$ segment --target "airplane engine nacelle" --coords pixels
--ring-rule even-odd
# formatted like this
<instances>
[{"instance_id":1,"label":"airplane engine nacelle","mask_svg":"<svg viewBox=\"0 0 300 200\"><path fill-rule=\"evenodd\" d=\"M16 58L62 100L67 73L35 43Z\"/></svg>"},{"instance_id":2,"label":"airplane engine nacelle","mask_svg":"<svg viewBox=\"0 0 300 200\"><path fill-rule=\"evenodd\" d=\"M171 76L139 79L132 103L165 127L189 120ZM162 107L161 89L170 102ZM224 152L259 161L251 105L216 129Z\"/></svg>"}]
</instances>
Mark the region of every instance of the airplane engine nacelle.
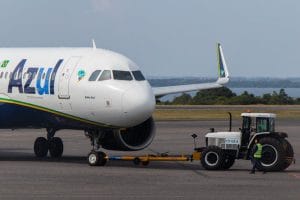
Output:
<instances>
[{"instance_id":1,"label":"airplane engine nacelle","mask_svg":"<svg viewBox=\"0 0 300 200\"><path fill-rule=\"evenodd\" d=\"M134 127L129 128L125 130L117 130L110 134L106 134L104 138L101 143L102 147L105 149L109 150L130 151L135 151L143 149L150 145L154 138L155 134L155 124L153 119L152 117L150 118L144 122Z\"/></svg>"}]
</instances>

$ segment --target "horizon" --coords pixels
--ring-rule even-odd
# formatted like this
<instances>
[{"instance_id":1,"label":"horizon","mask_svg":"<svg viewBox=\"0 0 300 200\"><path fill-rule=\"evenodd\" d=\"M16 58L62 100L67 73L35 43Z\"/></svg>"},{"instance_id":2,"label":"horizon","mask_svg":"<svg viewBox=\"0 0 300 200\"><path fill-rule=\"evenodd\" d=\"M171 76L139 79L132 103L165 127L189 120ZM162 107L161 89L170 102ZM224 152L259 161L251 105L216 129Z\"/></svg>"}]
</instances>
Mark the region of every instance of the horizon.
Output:
<instances>
[{"instance_id":1,"label":"horizon","mask_svg":"<svg viewBox=\"0 0 300 200\"><path fill-rule=\"evenodd\" d=\"M209 76L167 76L161 75L163 76L156 75L158 76L150 76L144 75L148 78L146 79L189 79L187 78L194 79L217 79L217 77ZM291 79L300 79L300 75L299 77L267 77L260 76L262 77L250 77L236 76L234 77L230 77L230 79L282 79L286 80Z\"/></svg>"}]
</instances>

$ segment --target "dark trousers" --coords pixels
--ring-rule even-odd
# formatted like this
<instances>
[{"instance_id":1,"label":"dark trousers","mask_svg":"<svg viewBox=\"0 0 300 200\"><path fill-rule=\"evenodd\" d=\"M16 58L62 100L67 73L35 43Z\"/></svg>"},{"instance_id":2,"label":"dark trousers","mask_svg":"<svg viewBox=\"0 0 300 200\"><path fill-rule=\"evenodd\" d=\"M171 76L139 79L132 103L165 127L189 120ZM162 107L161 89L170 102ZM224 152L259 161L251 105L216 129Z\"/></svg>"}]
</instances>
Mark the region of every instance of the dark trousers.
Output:
<instances>
[{"instance_id":1,"label":"dark trousers","mask_svg":"<svg viewBox=\"0 0 300 200\"><path fill-rule=\"evenodd\" d=\"M255 172L255 169L259 170L258 169L260 158L252 158L251 162L252 162L253 167L252 168L252 172Z\"/></svg>"}]
</instances>

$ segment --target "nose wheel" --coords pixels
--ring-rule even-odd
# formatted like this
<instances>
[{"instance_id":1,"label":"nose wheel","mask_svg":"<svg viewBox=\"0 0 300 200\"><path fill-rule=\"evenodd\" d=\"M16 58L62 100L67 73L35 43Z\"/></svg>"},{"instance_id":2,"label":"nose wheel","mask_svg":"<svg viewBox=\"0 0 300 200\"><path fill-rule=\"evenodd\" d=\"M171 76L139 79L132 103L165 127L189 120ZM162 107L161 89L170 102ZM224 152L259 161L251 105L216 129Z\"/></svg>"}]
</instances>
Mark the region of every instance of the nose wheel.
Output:
<instances>
[{"instance_id":1,"label":"nose wheel","mask_svg":"<svg viewBox=\"0 0 300 200\"><path fill-rule=\"evenodd\" d=\"M49 152L50 156L53 158L58 158L62 156L64 148L62 139L58 137L54 137L56 130L52 129L47 129L47 139L43 137L39 137L35 140L34 145L34 152L37 158L43 158L47 156L49 150Z\"/></svg>"},{"instance_id":2,"label":"nose wheel","mask_svg":"<svg viewBox=\"0 0 300 200\"><path fill-rule=\"evenodd\" d=\"M100 152L95 151L91 151L88 155L88 162L90 166L103 166L105 165L107 161L107 157L105 153L100 151Z\"/></svg>"}]
</instances>

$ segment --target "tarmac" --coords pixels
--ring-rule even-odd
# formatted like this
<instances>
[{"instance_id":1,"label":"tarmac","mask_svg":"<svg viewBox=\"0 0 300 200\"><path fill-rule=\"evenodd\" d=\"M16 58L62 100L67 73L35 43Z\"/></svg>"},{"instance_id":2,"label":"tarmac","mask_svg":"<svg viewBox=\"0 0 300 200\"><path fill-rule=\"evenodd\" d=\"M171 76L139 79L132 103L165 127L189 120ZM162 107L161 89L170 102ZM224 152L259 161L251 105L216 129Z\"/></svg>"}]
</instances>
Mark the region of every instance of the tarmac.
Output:
<instances>
[{"instance_id":1,"label":"tarmac","mask_svg":"<svg viewBox=\"0 0 300 200\"><path fill-rule=\"evenodd\" d=\"M109 161L105 167L91 167L87 164L86 157L91 148L89 140L84 135L82 131L61 130L56 134L63 139L65 149L63 157L59 159L36 159L33 152L33 144L36 137L45 136L45 130L0 130L0 199L97 199L203 199L207 200L214 199L228 199L232 200L261 199L300 199L300 166L297 162L300 158L300 121L294 120L278 120L277 125L277 131L288 132L289 140L294 148L296 164L291 165L285 172L269 172L265 174L258 172L254 175L249 173L251 166L250 161L238 160L230 170L224 171L210 171L204 170L198 161L192 162L152 162L147 166L136 166L130 161ZM147 149L137 152L117 152L102 150L109 155L136 155L164 153L175 154L190 154L193 150L193 141L191 134L197 133L197 146L204 146L204 134L213 127L218 131L228 129L228 121L162 121L157 123L157 133L154 141ZM233 129L237 131L242 121L233 121Z\"/></svg>"}]
</instances>

